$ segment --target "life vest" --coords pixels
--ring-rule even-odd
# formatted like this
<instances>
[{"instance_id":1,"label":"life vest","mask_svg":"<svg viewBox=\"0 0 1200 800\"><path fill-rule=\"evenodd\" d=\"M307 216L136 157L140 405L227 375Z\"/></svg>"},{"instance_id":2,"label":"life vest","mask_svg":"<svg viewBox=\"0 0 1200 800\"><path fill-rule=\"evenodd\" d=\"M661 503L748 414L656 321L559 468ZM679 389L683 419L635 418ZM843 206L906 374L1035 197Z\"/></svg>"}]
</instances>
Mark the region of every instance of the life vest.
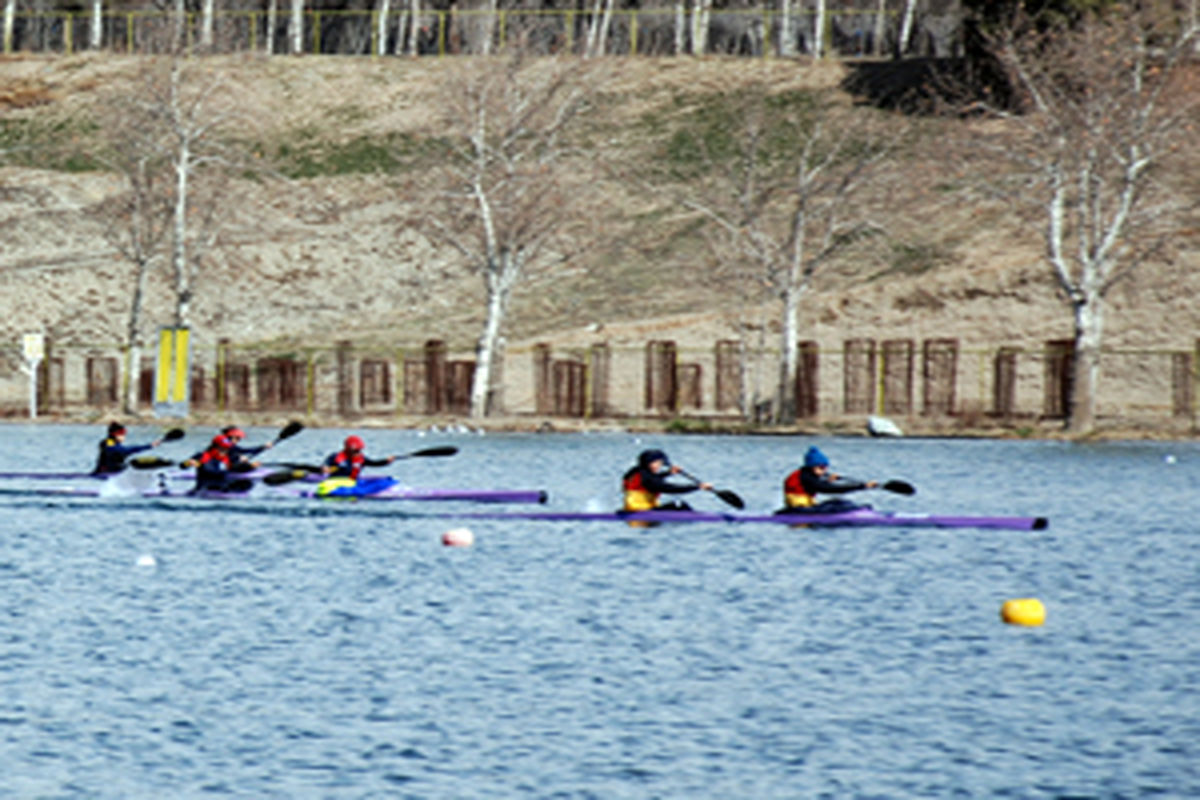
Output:
<instances>
[{"instance_id":1,"label":"life vest","mask_svg":"<svg viewBox=\"0 0 1200 800\"><path fill-rule=\"evenodd\" d=\"M333 465L335 469L331 477L345 477L353 480L357 479L362 469L365 462L365 457L361 452L357 452L351 455L344 450L338 452L333 459Z\"/></svg>"},{"instance_id":2,"label":"life vest","mask_svg":"<svg viewBox=\"0 0 1200 800\"><path fill-rule=\"evenodd\" d=\"M801 479L801 470L797 469L786 477L783 486L785 506L789 508L808 507L815 505L815 496L807 492Z\"/></svg>"},{"instance_id":3,"label":"life vest","mask_svg":"<svg viewBox=\"0 0 1200 800\"><path fill-rule=\"evenodd\" d=\"M97 463L93 471L97 474L103 474L122 471L124 465L124 460L119 453L110 452L110 449L116 447L118 443L115 438L109 437L100 442Z\"/></svg>"},{"instance_id":4,"label":"life vest","mask_svg":"<svg viewBox=\"0 0 1200 800\"><path fill-rule=\"evenodd\" d=\"M199 461L199 466L204 467L210 465L213 467L222 468L228 470L231 465L231 457L228 449L221 447L215 443L201 454Z\"/></svg>"},{"instance_id":5,"label":"life vest","mask_svg":"<svg viewBox=\"0 0 1200 800\"><path fill-rule=\"evenodd\" d=\"M649 491L644 485L641 468L634 467L623 476L624 511L643 511L658 508L660 494Z\"/></svg>"}]
</instances>

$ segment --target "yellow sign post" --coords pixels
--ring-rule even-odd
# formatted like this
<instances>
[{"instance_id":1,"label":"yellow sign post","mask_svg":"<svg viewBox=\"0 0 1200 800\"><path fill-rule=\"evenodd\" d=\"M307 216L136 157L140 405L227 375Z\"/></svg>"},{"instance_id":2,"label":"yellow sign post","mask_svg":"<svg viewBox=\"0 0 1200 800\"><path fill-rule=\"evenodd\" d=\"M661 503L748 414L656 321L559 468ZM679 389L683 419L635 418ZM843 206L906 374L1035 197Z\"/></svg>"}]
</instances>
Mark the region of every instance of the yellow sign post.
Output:
<instances>
[{"instance_id":1,"label":"yellow sign post","mask_svg":"<svg viewBox=\"0 0 1200 800\"><path fill-rule=\"evenodd\" d=\"M189 380L190 372L190 330L185 327L164 327L159 329L158 353L155 373L153 407L155 416L184 417L188 416L190 392Z\"/></svg>"}]
</instances>

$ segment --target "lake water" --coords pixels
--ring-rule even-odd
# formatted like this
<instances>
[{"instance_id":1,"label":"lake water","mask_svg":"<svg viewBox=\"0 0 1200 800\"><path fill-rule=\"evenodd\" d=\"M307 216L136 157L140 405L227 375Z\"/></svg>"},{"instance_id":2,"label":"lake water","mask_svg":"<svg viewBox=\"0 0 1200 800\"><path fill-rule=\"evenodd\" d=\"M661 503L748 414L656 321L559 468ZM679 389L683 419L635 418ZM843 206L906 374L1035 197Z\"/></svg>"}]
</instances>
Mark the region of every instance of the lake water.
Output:
<instances>
[{"instance_id":1,"label":"lake water","mask_svg":"<svg viewBox=\"0 0 1200 800\"><path fill-rule=\"evenodd\" d=\"M744 496L750 511L777 507L780 483L810 443L820 444L841 471L864 478L902 478L918 486L917 496L859 495L886 510L1049 516L1050 528L1041 532L905 529L814 530L702 524L634 530L615 523L472 521L473 548L446 548L440 536L454 521L400 515L436 510L429 504L308 506L192 502L170 505L3 495L0 507L0 798L975 798L1184 798L1200 796L1200 447L1195 443L1068 443L772 437L680 437L620 435L425 435L407 431L369 431L368 452L376 455L454 443L458 456L399 462L393 472L412 485L547 489L551 508L601 510L616 507L619 476L642 448L659 445L693 473ZM99 426L1 426L0 470L90 468ZM316 460L337 446L345 431L311 430L279 445L279 459ZM998 618L1004 600L1037 596L1048 610L1041 628L1009 627ZM159 452L186 456L207 438L198 433ZM716 495L690 495L695 507L720 509Z\"/></svg>"}]
</instances>

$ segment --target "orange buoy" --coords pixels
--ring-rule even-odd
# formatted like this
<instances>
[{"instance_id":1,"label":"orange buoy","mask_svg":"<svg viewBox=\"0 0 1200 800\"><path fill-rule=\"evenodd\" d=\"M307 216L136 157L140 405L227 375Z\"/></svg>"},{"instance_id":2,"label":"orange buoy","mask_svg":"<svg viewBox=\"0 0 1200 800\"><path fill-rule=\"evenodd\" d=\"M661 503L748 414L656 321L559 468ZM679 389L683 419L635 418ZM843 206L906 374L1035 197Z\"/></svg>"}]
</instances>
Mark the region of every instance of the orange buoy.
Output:
<instances>
[{"instance_id":1,"label":"orange buoy","mask_svg":"<svg viewBox=\"0 0 1200 800\"><path fill-rule=\"evenodd\" d=\"M1001 618L1005 623L1023 626L1040 626L1045 622L1046 611L1041 601L1035 598L1020 598L1007 600L1003 605L1001 611Z\"/></svg>"}]
</instances>

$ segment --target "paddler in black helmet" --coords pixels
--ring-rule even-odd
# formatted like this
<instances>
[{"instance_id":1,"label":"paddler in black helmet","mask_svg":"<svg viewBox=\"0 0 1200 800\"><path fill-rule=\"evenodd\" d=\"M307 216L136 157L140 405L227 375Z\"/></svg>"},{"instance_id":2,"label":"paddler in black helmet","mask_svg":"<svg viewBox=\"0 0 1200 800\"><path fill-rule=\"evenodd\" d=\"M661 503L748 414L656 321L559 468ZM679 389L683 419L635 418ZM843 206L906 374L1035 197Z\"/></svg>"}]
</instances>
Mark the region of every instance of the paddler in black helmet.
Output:
<instances>
[{"instance_id":1,"label":"paddler in black helmet","mask_svg":"<svg viewBox=\"0 0 1200 800\"><path fill-rule=\"evenodd\" d=\"M114 421L109 424L106 437L100 442L97 462L92 472L96 475L109 475L119 473L125 469L127 460L132 455L157 447L162 443L163 439L157 439L148 444L132 445L125 444L127 429L123 424Z\"/></svg>"},{"instance_id":2,"label":"paddler in black helmet","mask_svg":"<svg viewBox=\"0 0 1200 800\"><path fill-rule=\"evenodd\" d=\"M830 471L830 460L819 448L812 446L806 451L802 466L788 475L783 482L784 506L783 512L794 509L815 508L818 504L824 507L832 503L842 509L854 505L842 499L832 499L819 503L817 498L818 494L840 494L878 487L878 482L874 481L863 482L845 478Z\"/></svg>"},{"instance_id":3,"label":"paddler in black helmet","mask_svg":"<svg viewBox=\"0 0 1200 800\"><path fill-rule=\"evenodd\" d=\"M681 501L660 505L660 494L684 494L700 490L711 490L713 485L703 482L695 482L687 484L672 483L667 479L672 475L682 472L682 468L671 464L663 450L651 449L639 453L637 465L628 470L623 477L624 511L642 511L656 509L687 510L691 507Z\"/></svg>"}]
</instances>

